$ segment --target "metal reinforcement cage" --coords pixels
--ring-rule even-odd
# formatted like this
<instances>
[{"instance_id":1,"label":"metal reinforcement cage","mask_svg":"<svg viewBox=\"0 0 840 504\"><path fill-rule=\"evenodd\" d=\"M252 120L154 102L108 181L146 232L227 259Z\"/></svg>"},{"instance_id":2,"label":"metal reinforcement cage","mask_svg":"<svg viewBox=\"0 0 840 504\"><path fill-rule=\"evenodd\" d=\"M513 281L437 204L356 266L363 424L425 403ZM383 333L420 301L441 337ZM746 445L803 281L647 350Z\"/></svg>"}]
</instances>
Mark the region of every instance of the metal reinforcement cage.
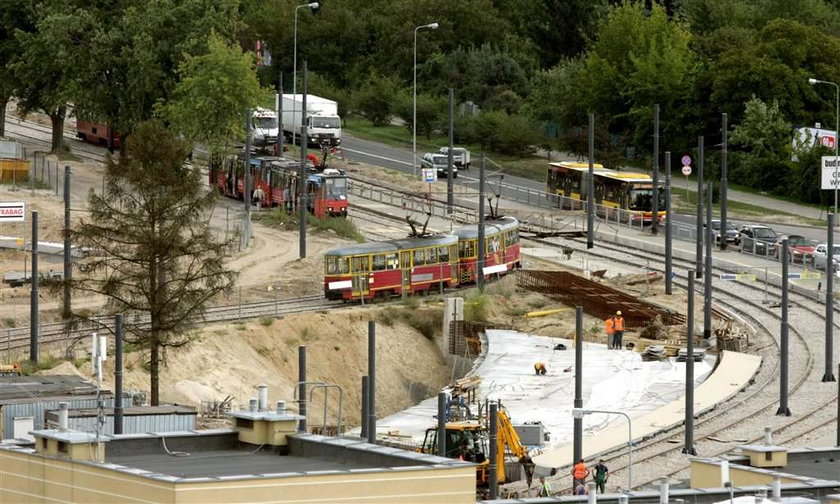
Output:
<instances>
[{"instance_id":1,"label":"metal reinforcement cage","mask_svg":"<svg viewBox=\"0 0 840 504\"><path fill-rule=\"evenodd\" d=\"M686 323L685 315L663 307L644 302L635 297L598 282L586 279L572 273L560 271L520 270L517 274L517 287L540 293L552 299L569 306L582 306L586 314L603 319L620 310L625 321L626 329L647 327L658 315L664 325L681 325Z\"/></svg>"}]
</instances>

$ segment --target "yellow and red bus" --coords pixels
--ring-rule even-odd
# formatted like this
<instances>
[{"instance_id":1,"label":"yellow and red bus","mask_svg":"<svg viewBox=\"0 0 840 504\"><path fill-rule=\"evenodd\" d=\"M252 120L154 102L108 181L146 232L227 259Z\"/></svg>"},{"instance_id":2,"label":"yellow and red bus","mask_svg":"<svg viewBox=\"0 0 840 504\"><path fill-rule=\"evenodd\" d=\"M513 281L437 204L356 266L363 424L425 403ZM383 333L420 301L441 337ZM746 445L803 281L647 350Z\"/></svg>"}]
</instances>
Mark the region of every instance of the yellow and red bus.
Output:
<instances>
[{"instance_id":1,"label":"yellow and red bus","mask_svg":"<svg viewBox=\"0 0 840 504\"><path fill-rule=\"evenodd\" d=\"M650 176L644 173L619 171L605 168L595 163L593 173L594 196L598 215L610 219L617 217L622 221L642 222L648 224L652 222L653 182ZM580 162L565 161L549 163L546 180L548 196L561 208L582 209L588 196L589 164ZM665 199L664 190L659 190L659 221L665 217Z\"/></svg>"}]
</instances>

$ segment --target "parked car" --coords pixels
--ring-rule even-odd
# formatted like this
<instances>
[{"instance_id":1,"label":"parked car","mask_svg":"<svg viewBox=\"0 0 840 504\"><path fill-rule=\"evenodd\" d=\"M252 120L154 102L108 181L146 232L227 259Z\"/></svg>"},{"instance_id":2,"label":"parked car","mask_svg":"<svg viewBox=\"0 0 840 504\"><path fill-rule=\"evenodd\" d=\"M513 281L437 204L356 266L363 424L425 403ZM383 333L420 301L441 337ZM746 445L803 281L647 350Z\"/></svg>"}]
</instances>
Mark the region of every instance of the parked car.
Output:
<instances>
[{"instance_id":1,"label":"parked car","mask_svg":"<svg viewBox=\"0 0 840 504\"><path fill-rule=\"evenodd\" d=\"M773 229L767 226L750 224L741 226L740 231L740 244L742 252L765 256L770 255L775 244L778 241L779 237Z\"/></svg>"},{"instance_id":2,"label":"parked car","mask_svg":"<svg viewBox=\"0 0 840 504\"><path fill-rule=\"evenodd\" d=\"M780 258L782 247L782 242L786 237L788 240L788 258L789 262L802 263L810 262L813 253L816 245L800 235L790 235L786 236L781 236L775 245L774 257Z\"/></svg>"},{"instance_id":3,"label":"parked car","mask_svg":"<svg viewBox=\"0 0 840 504\"><path fill-rule=\"evenodd\" d=\"M448 168L448 156L440 153L427 153L423 155L422 162L422 166L425 168L436 168L438 177L446 177ZM458 178L458 168L453 162L452 172L453 178Z\"/></svg>"},{"instance_id":4,"label":"parked car","mask_svg":"<svg viewBox=\"0 0 840 504\"><path fill-rule=\"evenodd\" d=\"M736 245L740 244L740 235L738 229L729 221L727 221L725 235L727 243L732 243ZM712 219L712 230L715 237L715 242L720 245L721 235L721 221L718 219Z\"/></svg>"},{"instance_id":5,"label":"parked car","mask_svg":"<svg viewBox=\"0 0 840 504\"><path fill-rule=\"evenodd\" d=\"M828 248L827 244L823 243L816 246L812 254L812 263L815 269L826 269L827 261L827 252ZM833 245L833 269L836 270L840 261L840 245Z\"/></svg>"}]
</instances>

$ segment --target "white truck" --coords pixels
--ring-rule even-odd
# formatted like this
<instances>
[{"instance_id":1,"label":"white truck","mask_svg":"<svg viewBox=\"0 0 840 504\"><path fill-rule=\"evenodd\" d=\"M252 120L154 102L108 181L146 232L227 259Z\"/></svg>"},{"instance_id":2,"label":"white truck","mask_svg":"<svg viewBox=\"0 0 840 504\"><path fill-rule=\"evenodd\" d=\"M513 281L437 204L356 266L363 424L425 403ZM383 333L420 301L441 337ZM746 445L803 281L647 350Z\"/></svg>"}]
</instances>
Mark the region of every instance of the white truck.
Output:
<instances>
[{"instance_id":1,"label":"white truck","mask_svg":"<svg viewBox=\"0 0 840 504\"><path fill-rule=\"evenodd\" d=\"M337 113L337 105L335 101L313 95L308 93L306 105L307 117L306 123L308 139L311 144L328 144L334 146L340 145L341 139L341 119ZM291 139L293 135L300 136L302 121L302 94L284 94L282 106L283 128L285 137Z\"/></svg>"},{"instance_id":2,"label":"white truck","mask_svg":"<svg viewBox=\"0 0 840 504\"><path fill-rule=\"evenodd\" d=\"M465 148L461 147L453 147L453 163L461 170L468 170L471 164L470 151ZM446 155L448 155L448 147L442 147L439 149L439 153Z\"/></svg>"},{"instance_id":3,"label":"white truck","mask_svg":"<svg viewBox=\"0 0 840 504\"><path fill-rule=\"evenodd\" d=\"M251 135L253 145L260 147L265 147L276 143L278 136L278 122L276 112L265 108L256 108L252 115Z\"/></svg>"}]
</instances>

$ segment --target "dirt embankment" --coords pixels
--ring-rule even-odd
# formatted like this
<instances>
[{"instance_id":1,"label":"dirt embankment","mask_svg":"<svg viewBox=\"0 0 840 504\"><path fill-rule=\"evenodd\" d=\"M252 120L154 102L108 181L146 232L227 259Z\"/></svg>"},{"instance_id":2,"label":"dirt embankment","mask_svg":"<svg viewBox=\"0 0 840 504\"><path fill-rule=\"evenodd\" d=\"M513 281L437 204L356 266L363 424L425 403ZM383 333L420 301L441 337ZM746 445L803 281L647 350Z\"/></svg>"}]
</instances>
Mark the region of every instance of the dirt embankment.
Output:
<instances>
[{"instance_id":1,"label":"dirt embankment","mask_svg":"<svg viewBox=\"0 0 840 504\"><path fill-rule=\"evenodd\" d=\"M298 380L298 345L307 345L307 380L338 384L344 391L343 411L344 425L359 425L361 377L367 374L367 342L368 320L384 319L383 312L410 309L406 307L375 307L349 309L289 316L280 320L264 319L235 324L210 325L199 330L191 343L184 347L167 349L161 377L161 398L164 402L198 406L204 401L222 400L231 395L234 405L246 407L249 399L256 396L256 386L263 383L269 385L269 401L286 400L291 409L295 384ZM377 410L381 417L403 409L434 393L450 380L450 372L435 343L422 335L401 318L386 317L389 325L381 321L377 325ZM126 389L147 391L150 382L146 367L147 356L139 351L127 354L124 381ZM320 425L323 420L323 391L317 390L309 410L310 423ZM47 372L51 374L79 373L89 377L89 361L77 369L68 362ZM328 424L335 424L339 398L333 389L328 402ZM108 359L103 373L108 387L113 391L113 359Z\"/></svg>"}]
</instances>

